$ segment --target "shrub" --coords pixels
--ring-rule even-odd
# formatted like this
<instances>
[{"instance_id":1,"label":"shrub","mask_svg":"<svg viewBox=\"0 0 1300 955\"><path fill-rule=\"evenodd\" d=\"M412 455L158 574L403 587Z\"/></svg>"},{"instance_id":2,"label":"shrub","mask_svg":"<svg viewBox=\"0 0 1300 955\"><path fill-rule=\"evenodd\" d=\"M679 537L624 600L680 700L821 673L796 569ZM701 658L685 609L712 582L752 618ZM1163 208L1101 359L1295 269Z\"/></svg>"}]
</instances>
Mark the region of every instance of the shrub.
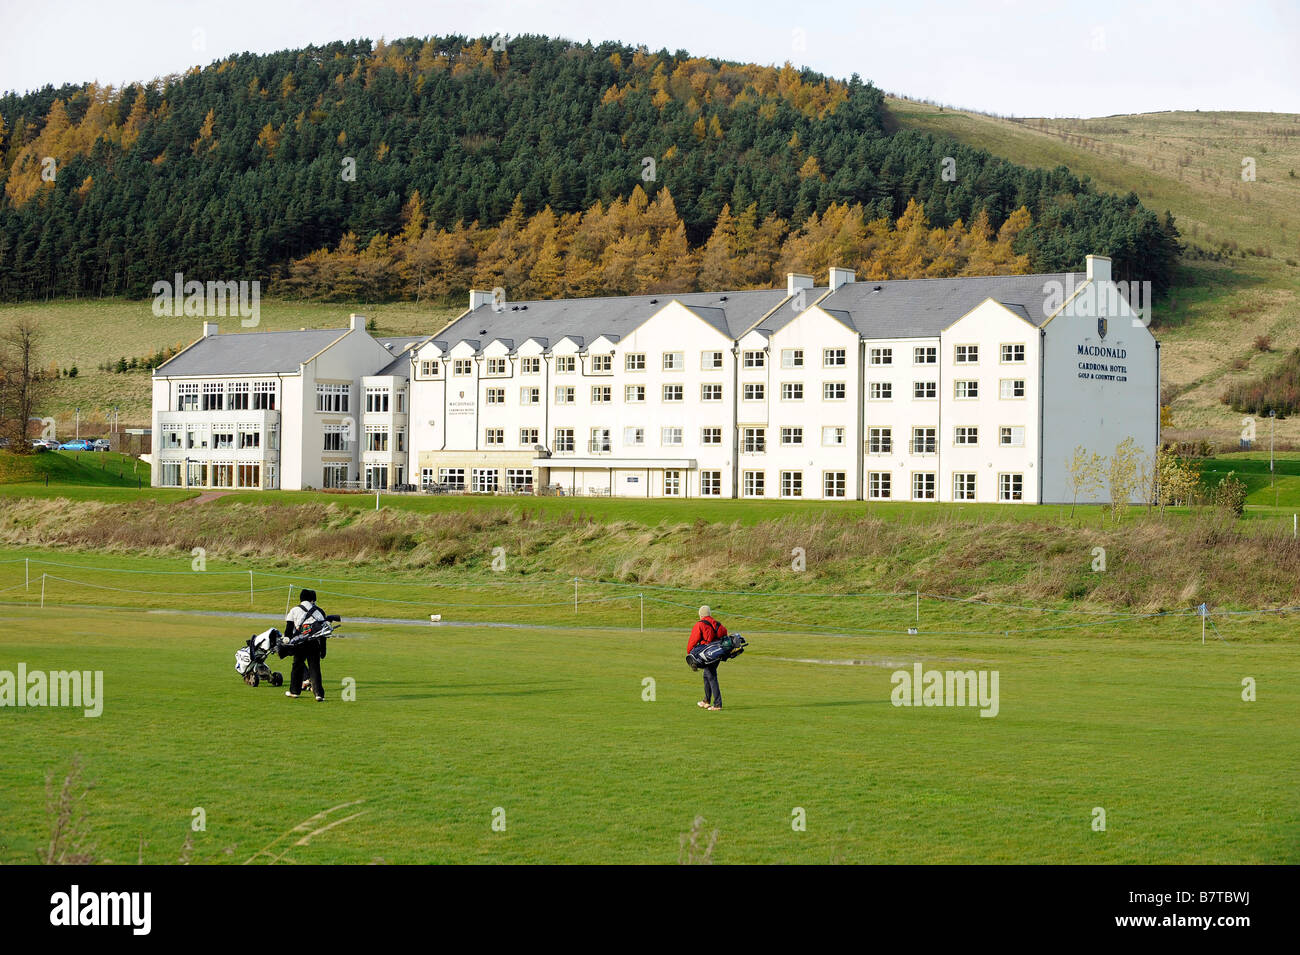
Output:
<instances>
[{"instance_id":1,"label":"shrub","mask_svg":"<svg viewBox=\"0 0 1300 955\"><path fill-rule=\"evenodd\" d=\"M1215 507L1239 516L1243 515L1246 495L1246 484L1235 476L1235 472L1229 472L1214 488L1213 498Z\"/></svg>"},{"instance_id":2,"label":"shrub","mask_svg":"<svg viewBox=\"0 0 1300 955\"><path fill-rule=\"evenodd\" d=\"M1269 353L1272 349L1272 345L1271 336L1267 335L1259 335L1254 340L1254 347L1258 352Z\"/></svg>"}]
</instances>

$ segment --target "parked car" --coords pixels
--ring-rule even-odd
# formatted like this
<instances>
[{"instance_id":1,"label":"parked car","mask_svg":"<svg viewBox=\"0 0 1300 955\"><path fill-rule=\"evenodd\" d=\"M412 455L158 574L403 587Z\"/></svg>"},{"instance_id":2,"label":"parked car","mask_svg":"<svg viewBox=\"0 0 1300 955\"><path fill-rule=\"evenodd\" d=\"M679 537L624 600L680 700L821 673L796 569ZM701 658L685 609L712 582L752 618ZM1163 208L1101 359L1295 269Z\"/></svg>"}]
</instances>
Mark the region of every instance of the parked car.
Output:
<instances>
[{"instance_id":1,"label":"parked car","mask_svg":"<svg viewBox=\"0 0 1300 955\"><path fill-rule=\"evenodd\" d=\"M32 442L34 447L42 447L48 450L58 450L61 446L60 442L55 439L36 439Z\"/></svg>"},{"instance_id":2,"label":"parked car","mask_svg":"<svg viewBox=\"0 0 1300 955\"><path fill-rule=\"evenodd\" d=\"M82 451L91 450L89 441L82 439L72 440L59 446L59 449L67 451Z\"/></svg>"},{"instance_id":3,"label":"parked car","mask_svg":"<svg viewBox=\"0 0 1300 955\"><path fill-rule=\"evenodd\" d=\"M110 442L106 439L101 438L92 442L91 449L95 451L107 451L111 449Z\"/></svg>"}]
</instances>

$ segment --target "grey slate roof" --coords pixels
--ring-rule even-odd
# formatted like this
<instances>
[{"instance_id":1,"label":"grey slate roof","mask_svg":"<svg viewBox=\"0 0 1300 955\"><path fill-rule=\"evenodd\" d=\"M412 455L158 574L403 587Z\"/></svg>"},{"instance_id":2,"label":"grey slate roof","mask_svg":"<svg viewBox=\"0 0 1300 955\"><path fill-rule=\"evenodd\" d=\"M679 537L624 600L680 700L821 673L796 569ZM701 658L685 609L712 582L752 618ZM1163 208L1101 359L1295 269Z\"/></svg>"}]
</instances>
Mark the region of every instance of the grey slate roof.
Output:
<instances>
[{"instance_id":1,"label":"grey slate roof","mask_svg":"<svg viewBox=\"0 0 1300 955\"><path fill-rule=\"evenodd\" d=\"M162 377L206 375L223 377L256 374L297 373L302 363L328 346L348 332L347 328L292 331L251 332L213 335L205 338L158 368L154 376Z\"/></svg>"},{"instance_id":2,"label":"grey slate roof","mask_svg":"<svg viewBox=\"0 0 1300 955\"><path fill-rule=\"evenodd\" d=\"M1051 281L1067 284L1069 273L1052 274L907 280L859 281L841 286L819 304L824 309L847 313L856 329L866 339L921 337L938 337L943 330L989 298L1007 306L1039 327L1049 318L1043 307L1048 297L1044 286ZM1086 282L1086 274L1074 273L1075 287Z\"/></svg>"},{"instance_id":3,"label":"grey slate roof","mask_svg":"<svg viewBox=\"0 0 1300 955\"><path fill-rule=\"evenodd\" d=\"M680 293L542 301L510 302L502 312L494 311L490 304L481 305L438 333L437 338L451 346L463 340L488 343L495 339L510 339L520 343L530 338L546 339L552 346L562 338L569 337L587 343L602 335L624 337L672 301L677 300L731 340L738 338L768 312L786 299L786 291L782 289L721 292Z\"/></svg>"}]
</instances>

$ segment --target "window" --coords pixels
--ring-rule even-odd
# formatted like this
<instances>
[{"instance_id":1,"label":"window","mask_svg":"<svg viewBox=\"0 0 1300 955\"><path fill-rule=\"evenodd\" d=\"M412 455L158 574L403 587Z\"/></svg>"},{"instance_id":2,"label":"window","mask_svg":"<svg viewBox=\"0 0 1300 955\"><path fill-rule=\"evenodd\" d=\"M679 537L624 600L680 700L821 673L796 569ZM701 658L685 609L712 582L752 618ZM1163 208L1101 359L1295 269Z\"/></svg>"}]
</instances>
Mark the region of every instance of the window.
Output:
<instances>
[{"instance_id":1,"label":"window","mask_svg":"<svg viewBox=\"0 0 1300 955\"><path fill-rule=\"evenodd\" d=\"M823 367L841 367L846 365L846 349L840 348L827 348L823 350Z\"/></svg>"},{"instance_id":2,"label":"window","mask_svg":"<svg viewBox=\"0 0 1300 955\"><path fill-rule=\"evenodd\" d=\"M822 431L822 446L827 447L839 447L844 446L846 435L846 428L839 426L823 426Z\"/></svg>"},{"instance_id":3,"label":"window","mask_svg":"<svg viewBox=\"0 0 1300 955\"><path fill-rule=\"evenodd\" d=\"M974 364L978 363L978 345L956 345L955 348L954 360L955 364Z\"/></svg>"},{"instance_id":4,"label":"window","mask_svg":"<svg viewBox=\"0 0 1300 955\"><path fill-rule=\"evenodd\" d=\"M780 476L780 496L787 498L803 496L803 475L801 471L781 471Z\"/></svg>"},{"instance_id":5,"label":"window","mask_svg":"<svg viewBox=\"0 0 1300 955\"><path fill-rule=\"evenodd\" d=\"M160 482L161 486L170 487L177 487L181 485L181 476L182 466L180 462L174 463L164 463L161 467Z\"/></svg>"},{"instance_id":6,"label":"window","mask_svg":"<svg viewBox=\"0 0 1300 955\"><path fill-rule=\"evenodd\" d=\"M869 356L869 363L876 366L887 365L892 365L892 348L884 347L876 347L870 349Z\"/></svg>"},{"instance_id":7,"label":"window","mask_svg":"<svg viewBox=\"0 0 1300 955\"><path fill-rule=\"evenodd\" d=\"M365 429L365 450L373 452L386 452L389 447L389 432L386 426L367 425Z\"/></svg>"},{"instance_id":8,"label":"window","mask_svg":"<svg viewBox=\"0 0 1300 955\"><path fill-rule=\"evenodd\" d=\"M238 447L241 449L253 449L261 447L261 431L255 426L241 426L238 431Z\"/></svg>"},{"instance_id":9,"label":"window","mask_svg":"<svg viewBox=\"0 0 1300 955\"><path fill-rule=\"evenodd\" d=\"M592 373L612 373L612 355L604 354L600 354L591 356L592 368Z\"/></svg>"},{"instance_id":10,"label":"window","mask_svg":"<svg viewBox=\"0 0 1300 955\"><path fill-rule=\"evenodd\" d=\"M914 399L933 399L937 397L937 384L933 381L914 381Z\"/></svg>"},{"instance_id":11,"label":"window","mask_svg":"<svg viewBox=\"0 0 1300 955\"><path fill-rule=\"evenodd\" d=\"M892 399L892 382L871 382L869 386L869 400L888 400Z\"/></svg>"},{"instance_id":12,"label":"window","mask_svg":"<svg viewBox=\"0 0 1300 955\"><path fill-rule=\"evenodd\" d=\"M713 370L723 368L723 351L705 351L701 353L701 370Z\"/></svg>"},{"instance_id":13,"label":"window","mask_svg":"<svg viewBox=\"0 0 1300 955\"><path fill-rule=\"evenodd\" d=\"M1005 447L1024 447L1024 426L1004 426L999 428L999 445Z\"/></svg>"},{"instance_id":14,"label":"window","mask_svg":"<svg viewBox=\"0 0 1300 955\"><path fill-rule=\"evenodd\" d=\"M186 449L207 449L209 446L209 430L207 425L201 424L192 424L186 426Z\"/></svg>"},{"instance_id":15,"label":"window","mask_svg":"<svg viewBox=\"0 0 1300 955\"><path fill-rule=\"evenodd\" d=\"M780 430L780 442L782 447L799 447L803 446L803 427L782 427Z\"/></svg>"},{"instance_id":16,"label":"window","mask_svg":"<svg viewBox=\"0 0 1300 955\"><path fill-rule=\"evenodd\" d=\"M340 463L325 463L322 468L322 488L341 488L347 481L348 465Z\"/></svg>"},{"instance_id":17,"label":"window","mask_svg":"<svg viewBox=\"0 0 1300 955\"><path fill-rule=\"evenodd\" d=\"M761 401L765 399L765 386L760 383L747 383L743 385L743 399L747 401Z\"/></svg>"},{"instance_id":18,"label":"window","mask_svg":"<svg viewBox=\"0 0 1300 955\"><path fill-rule=\"evenodd\" d=\"M384 413L389 411L389 392L385 389L367 388L365 395L366 401L365 409L367 413ZM489 388L489 396L492 392Z\"/></svg>"},{"instance_id":19,"label":"window","mask_svg":"<svg viewBox=\"0 0 1300 955\"><path fill-rule=\"evenodd\" d=\"M561 355L556 357L556 373L574 373L576 370L576 356L572 355Z\"/></svg>"},{"instance_id":20,"label":"window","mask_svg":"<svg viewBox=\"0 0 1300 955\"><path fill-rule=\"evenodd\" d=\"M591 402L595 404L612 402L612 386L592 386L591 391Z\"/></svg>"},{"instance_id":21,"label":"window","mask_svg":"<svg viewBox=\"0 0 1300 955\"><path fill-rule=\"evenodd\" d=\"M227 402L229 410L248 410L250 406L250 386L248 382L233 382L228 386L227 395Z\"/></svg>"},{"instance_id":22,"label":"window","mask_svg":"<svg viewBox=\"0 0 1300 955\"><path fill-rule=\"evenodd\" d=\"M559 405L574 404L576 397L576 390L574 386L555 386L555 404Z\"/></svg>"},{"instance_id":23,"label":"window","mask_svg":"<svg viewBox=\"0 0 1300 955\"><path fill-rule=\"evenodd\" d=\"M840 471L824 472L823 479L823 496L827 498L845 498L847 484L846 477L846 472Z\"/></svg>"},{"instance_id":24,"label":"window","mask_svg":"<svg viewBox=\"0 0 1300 955\"><path fill-rule=\"evenodd\" d=\"M453 363L453 374L459 376L468 376L473 374L473 363L471 359L455 359Z\"/></svg>"},{"instance_id":25,"label":"window","mask_svg":"<svg viewBox=\"0 0 1300 955\"><path fill-rule=\"evenodd\" d=\"M781 384L781 400L786 401L802 401L804 396L804 385L800 382L787 382Z\"/></svg>"},{"instance_id":26,"label":"window","mask_svg":"<svg viewBox=\"0 0 1300 955\"><path fill-rule=\"evenodd\" d=\"M747 497L761 497L765 495L765 472L761 471L745 470L742 474L742 496Z\"/></svg>"},{"instance_id":27,"label":"window","mask_svg":"<svg viewBox=\"0 0 1300 955\"><path fill-rule=\"evenodd\" d=\"M801 368L804 367L804 353L802 349L782 349L782 362L781 367L785 369Z\"/></svg>"},{"instance_id":28,"label":"window","mask_svg":"<svg viewBox=\"0 0 1300 955\"><path fill-rule=\"evenodd\" d=\"M764 453L766 449L766 428L751 427L742 429L742 449L744 453Z\"/></svg>"},{"instance_id":29,"label":"window","mask_svg":"<svg viewBox=\"0 0 1300 955\"><path fill-rule=\"evenodd\" d=\"M253 383L253 410L274 410L276 406L276 383L272 381L259 381Z\"/></svg>"},{"instance_id":30,"label":"window","mask_svg":"<svg viewBox=\"0 0 1300 955\"><path fill-rule=\"evenodd\" d=\"M953 501L974 501L976 497L976 472L959 472L953 474Z\"/></svg>"},{"instance_id":31,"label":"window","mask_svg":"<svg viewBox=\"0 0 1300 955\"><path fill-rule=\"evenodd\" d=\"M954 397L957 399L976 399L979 397L978 384L978 380L954 380Z\"/></svg>"},{"instance_id":32,"label":"window","mask_svg":"<svg viewBox=\"0 0 1300 955\"><path fill-rule=\"evenodd\" d=\"M823 384L823 400L832 401L844 400L846 396L846 385L842 382L828 382Z\"/></svg>"},{"instance_id":33,"label":"window","mask_svg":"<svg viewBox=\"0 0 1300 955\"><path fill-rule=\"evenodd\" d=\"M662 390L662 400L665 402L682 402L684 394L684 388L681 384L673 385L669 385L665 384Z\"/></svg>"},{"instance_id":34,"label":"window","mask_svg":"<svg viewBox=\"0 0 1300 955\"><path fill-rule=\"evenodd\" d=\"M407 449L406 444L406 429L403 427L395 429L394 438L395 443L394 448L396 452L405 453ZM404 483L399 480L397 483ZM501 443L504 443L503 437Z\"/></svg>"},{"instance_id":35,"label":"window","mask_svg":"<svg viewBox=\"0 0 1300 955\"><path fill-rule=\"evenodd\" d=\"M435 483L435 472L433 468L422 468L420 474L420 483L421 487L426 488Z\"/></svg>"},{"instance_id":36,"label":"window","mask_svg":"<svg viewBox=\"0 0 1300 955\"><path fill-rule=\"evenodd\" d=\"M575 444L574 430L567 428L559 428L555 430L554 449L557 452L574 452Z\"/></svg>"},{"instance_id":37,"label":"window","mask_svg":"<svg viewBox=\"0 0 1300 955\"><path fill-rule=\"evenodd\" d=\"M646 399L646 387L643 385L627 385L625 388L625 401L629 403L643 403Z\"/></svg>"},{"instance_id":38,"label":"window","mask_svg":"<svg viewBox=\"0 0 1300 955\"><path fill-rule=\"evenodd\" d=\"M531 492L533 488L533 470L529 468L508 468L506 472L506 486L509 491L516 492Z\"/></svg>"},{"instance_id":39,"label":"window","mask_svg":"<svg viewBox=\"0 0 1300 955\"><path fill-rule=\"evenodd\" d=\"M540 443L539 429L533 428L521 428L519 434L519 442L521 447L526 448L532 448Z\"/></svg>"},{"instance_id":40,"label":"window","mask_svg":"<svg viewBox=\"0 0 1300 955\"><path fill-rule=\"evenodd\" d=\"M639 447L644 446L644 429L640 427L625 427L624 432L623 443L625 447Z\"/></svg>"},{"instance_id":41,"label":"window","mask_svg":"<svg viewBox=\"0 0 1300 955\"><path fill-rule=\"evenodd\" d=\"M441 370L441 362L437 360L424 360L420 362L420 374L425 377L439 377Z\"/></svg>"},{"instance_id":42,"label":"window","mask_svg":"<svg viewBox=\"0 0 1300 955\"><path fill-rule=\"evenodd\" d=\"M522 387L520 390L520 405L536 405L540 403L540 388L536 387Z\"/></svg>"},{"instance_id":43,"label":"window","mask_svg":"<svg viewBox=\"0 0 1300 955\"><path fill-rule=\"evenodd\" d=\"M1026 348L1025 344L1002 344L1000 347L1000 362L1006 364L1017 364L1025 362Z\"/></svg>"},{"instance_id":44,"label":"window","mask_svg":"<svg viewBox=\"0 0 1300 955\"><path fill-rule=\"evenodd\" d=\"M913 348L913 363L917 365L937 364L937 347L933 346L918 346Z\"/></svg>"},{"instance_id":45,"label":"window","mask_svg":"<svg viewBox=\"0 0 1300 955\"><path fill-rule=\"evenodd\" d=\"M524 357L520 359L520 369L522 374L541 374L541 359L538 355L530 357Z\"/></svg>"},{"instance_id":46,"label":"window","mask_svg":"<svg viewBox=\"0 0 1300 955\"><path fill-rule=\"evenodd\" d=\"M1001 473L999 477L999 501L1023 501L1023 475L1018 473Z\"/></svg>"},{"instance_id":47,"label":"window","mask_svg":"<svg viewBox=\"0 0 1300 955\"><path fill-rule=\"evenodd\" d=\"M486 428L484 434L484 444L488 447L499 447L504 446L504 428ZM395 450L402 451L402 447L398 446Z\"/></svg>"},{"instance_id":48,"label":"window","mask_svg":"<svg viewBox=\"0 0 1300 955\"><path fill-rule=\"evenodd\" d=\"M388 489L388 465L369 465L364 468L365 489L369 490Z\"/></svg>"},{"instance_id":49,"label":"window","mask_svg":"<svg viewBox=\"0 0 1300 955\"><path fill-rule=\"evenodd\" d=\"M681 471L677 470L666 470L664 473L664 490L665 496L680 496L682 492L682 486Z\"/></svg>"},{"instance_id":50,"label":"window","mask_svg":"<svg viewBox=\"0 0 1300 955\"><path fill-rule=\"evenodd\" d=\"M486 361L486 374L492 376L500 376L507 374L507 359L503 357L489 357Z\"/></svg>"},{"instance_id":51,"label":"window","mask_svg":"<svg viewBox=\"0 0 1300 955\"><path fill-rule=\"evenodd\" d=\"M214 410L224 410L224 391L222 383L202 383L202 401L201 410L207 411Z\"/></svg>"},{"instance_id":52,"label":"window","mask_svg":"<svg viewBox=\"0 0 1300 955\"><path fill-rule=\"evenodd\" d=\"M260 466L256 464L240 464L237 469L238 486L242 488L256 488L260 487Z\"/></svg>"},{"instance_id":53,"label":"window","mask_svg":"<svg viewBox=\"0 0 1300 955\"><path fill-rule=\"evenodd\" d=\"M706 445L713 446L722 444L722 429L719 427L706 427L701 429L701 445Z\"/></svg>"},{"instance_id":54,"label":"window","mask_svg":"<svg viewBox=\"0 0 1300 955\"><path fill-rule=\"evenodd\" d=\"M487 404L492 405L505 405L505 388L492 387L485 389L485 399Z\"/></svg>"},{"instance_id":55,"label":"window","mask_svg":"<svg viewBox=\"0 0 1300 955\"><path fill-rule=\"evenodd\" d=\"M976 446L978 443L978 427L972 426L958 426L954 428L954 446Z\"/></svg>"},{"instance_id":56,"label":"window","mask_svg":"<svg viewBox=\"0 0 1300 955\"><path fill-rule=\"evenodd\" d=\"M664 371L676 371L683 370L684 366L684 352L668 352L662 354L662 366Z\"/></svg>"},{"instance_id":57,"label":"window","mask_svg":"<svg viewBox=\"0 0 1300 955\"><path fill-rule=\"evenodd\" d=\"M212 467L212 486L216 487L227 488L234 486L234 469L233 465L227 464L214 464Z\"/></svg>"},{"instance_id":58,"label":"window","mask_svg":"<svg viewBox=\"0 0 1300 955\"><path fill-rule=\"evenodd\" d=\"M870 499L889 499L891 495L891 472L869 472L868 479L868 494Z\"/></svg>"},{"instance_id":59,"label":"window","mask_svg":"<svg viewBox=\"0 0 1300 955\"><path fill-rule=\"evenodd\" d=\"M629 353L625 355L625 370L630 372L635 371L644 371L646 367L646 357L644 353Z\"/></svg>"},{"instance_id":60,"label":"window","mask_svg":"<svg viewBox=\"0 0 1300 955\"><path fill-rule=\"evenodd\" d=\"M472 491L476 493L495 493L499 487L499 469L493 468L473 468L472 473Z\"/></svg>"},{"instance_id":61,"label":"window","mask_svg":"<svg viewBox=\"0 0 1300 955\"><path fill-rule=\"evenodd\" d=\"M747 369L765 368L766 364L766 352L759 350L747 350L742 353L742 366Z\"/></svg>"},{"instance_id":62,"label":"window","mask_svg":"<svg viewBox=\"0 0 1300 955\"><path fill-rule=\"evenodd\" d=\"M591 429L590 434L589 451L592 453L609 453L612 449L612 437L610 429L598 427Z\"/></svg>"},{"instance_id":63,"label":"window","mask_svg":"<svg viewBox=\"0 0 1300 955\"><path fill-rule=\"evenodd\" d=\"M233 450L235 446L235 434L233 424L214 424L212 428L213 436L213 445L214 449L225 450Z\"/></svg>"},{"instance_id":64,"label":"window","mask_svg":"<svg viewBox=\"0 0 1300 955\"><path fill-rule=\"evenodd\" d=\"M705 402L721 402L723 395L723 385L715 383L701 385L701 400Z\"/></svg>"},{"instance_id":65,"label":"window","mask_svg":"<svg viewBox=\"0 0 1300 955\"><path fill-rule=\"evenodd\" d=\"M161 445L161 449L182 449L182 427L178 424L165 424L162 426Z\"/></svg>"},{"instance_id":66,"label":"window","mask_svg":"<svg viewBox=\"0 0 1300 955\"><path fill-rule=\"evenodd\" d=\"M683 431L682 427L671 426L661 428L661 444L665 447L678 447L682 445Z\"/></svg>"},{"instance_id":67,"label":"window","mask_svg":"<svg viewBox=\"0 0 1300 955\"><path fill-rule=\"evenodd\" d=\"M886 453L892 453L892 429L887 427L874 427L869 429L868 446L868 452L881 454Z\"/></svg>"},{"instance_id":68,"label":"window","mask_svg":"<svg viewBox=\"0 0 1300 955\"><path fill-rule=\"evenodd\" d=\"M934 453L936 449L936 428L912 428L912 453L916 454L927 453Z\"/></svg>"},{"instance_id":69,"label":"window","mask_svg":"<svg viewBox=\"0 0 1300 955\"><path fill-rule=\"evenodd\" d=\"M1000 381L1000 398L1005 399L1023 399L1025 396L1025 379L1004 379Z\"/></svg>"},{"instance_id":70,"label":"window","mask_svg":"<svg viewBox=\"0 0 1300 955\"><path fill-rule=\"evenodd\" d=\"M935 491L936 485L934 472L914 472L912 478L912 500L934 500L936 496Z\"/></svg>"},{"instance_id":71,"label":"window","mask_svg":"<svg viewBox=\"0 0 1300 955\"><path fill-rule=\"evenodd\" d=\"M346 384L317 384L316 407L317 412L346 413L350 411L350 386Z\"/></svg>"},{"instance_id":72,"label":"window","mask_svg":"<svg viewBox=\"0 0 1300 955\"><path fill-rule=\"evenodd\" d=\"M440 468L438 472L438 483L446 487L451 490L464 490L466 485L465 480L465 468Z\"/></svg>"},{"instance_id":73,"label":"window","mask_svg":"<svg viewBox=\"0 0 1300 955\"><path fill-rule=\"evenodd\" d=\"M706 470L700 472L700 492L701 496L720 496L722 492L721 479L722 472L717 470Z\"/></svg>"}]
</instances>

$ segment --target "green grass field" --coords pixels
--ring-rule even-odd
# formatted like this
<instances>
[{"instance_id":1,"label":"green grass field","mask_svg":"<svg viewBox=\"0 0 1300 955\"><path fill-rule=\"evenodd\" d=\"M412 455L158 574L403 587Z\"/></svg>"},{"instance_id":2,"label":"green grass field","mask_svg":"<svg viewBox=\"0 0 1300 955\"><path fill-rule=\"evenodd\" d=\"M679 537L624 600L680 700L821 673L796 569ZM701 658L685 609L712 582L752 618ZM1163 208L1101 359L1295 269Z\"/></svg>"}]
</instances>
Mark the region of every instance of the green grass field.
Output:
<instances>
[{"instance_id":1,"label":"green grass field","mask_svg":"<svg viewBox=\"0 0 1300 955\"><path fill-rule=\"evenodd\" d=\"M77 754L83 763L88 827L99 861L136 862L173 863L192 834L194 861L243 862L273 843L289 862L677 862L681 838L702 815L705 835L718 830L713 862L845 862L1294 863L1300 860L1295 727L1300 716L1300 664L1285 634L1202 644L1189 633L1108 638L1084 632L1028 638L912 636L856 638L767 634L747 628L753 649L720 670L727 707L717 714L697 709L701 681L683 663L685 622L674 632L353 625L331 644L324 666L329 702L289 701L274 687L248 688L233 673L233 651L261 622L140 613L14 608L0 637L0 668L102 670L105 700L100 718L67 709L6 709L0 792L0 862L30 862L48 839L44 781L52 774L56 790ZM919 660L929 668L999 671L999 713L986 719L974 708L907 708L890 705L891 673ZM315 826L360 813L299 846L282 834L313 815L349 803ZM1241 700L1244 677L1258 682L1258 701ZM193 811L203 809L207 830L191 834ZM1091 829L1096 807L1106 810L1106 832ZM355 680L355 701L340 700L343 680ZM791 828L796 808L806 812L806 832ZM861 661L853 666L794 662L808 659ZM646 678L655 680L653 702L643 699Z\"/></svg>"}]
</instances>

